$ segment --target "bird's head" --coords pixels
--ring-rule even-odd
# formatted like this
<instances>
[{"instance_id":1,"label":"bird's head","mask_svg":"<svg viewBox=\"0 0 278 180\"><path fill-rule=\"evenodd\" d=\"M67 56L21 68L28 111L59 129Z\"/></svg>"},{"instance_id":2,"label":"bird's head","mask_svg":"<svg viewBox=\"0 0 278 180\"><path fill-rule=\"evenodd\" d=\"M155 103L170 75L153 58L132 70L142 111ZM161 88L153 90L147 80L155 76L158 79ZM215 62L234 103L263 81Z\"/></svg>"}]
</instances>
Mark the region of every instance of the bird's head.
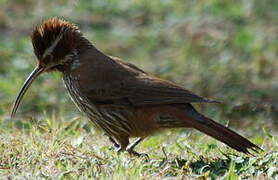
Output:
<instances>
[{"instance_id":1,"label":"bird's head","mask_svg":"<svg viewBox=\"0 0 278 180\"><path fill-rule=\"evenodd\" d=\"M64 65L69 64L72 59L68 58L77 50L78 43L82 37L82 35L77 26L71 23L61 19L56 18L52 18L47 20L36 26L31 35L32 45L33 43L34 52L38 60L38 66L47 71L58 70L64 66Z\"/></svg>"},{"instance_id":2,"label":"bird's head","mask_svg":"<svg viewBox=\"0 0 278 180\"><path fill-rule=\"evenodd\" d=\"M12 117L15 113L24 95L28 88L31 84L38 76L44 72L48 72L57 70L62 71L67 68L71 66L78 53L78 46L83 39L82 35L77 26L71 23L61 19L57 18L52 18L44 21L35 27L31 35L32 45L33 43L34 52L36 56L38 61L37 66L29 76L24 83L14 103L11 115Z\"/></svg>"}]
</instances>

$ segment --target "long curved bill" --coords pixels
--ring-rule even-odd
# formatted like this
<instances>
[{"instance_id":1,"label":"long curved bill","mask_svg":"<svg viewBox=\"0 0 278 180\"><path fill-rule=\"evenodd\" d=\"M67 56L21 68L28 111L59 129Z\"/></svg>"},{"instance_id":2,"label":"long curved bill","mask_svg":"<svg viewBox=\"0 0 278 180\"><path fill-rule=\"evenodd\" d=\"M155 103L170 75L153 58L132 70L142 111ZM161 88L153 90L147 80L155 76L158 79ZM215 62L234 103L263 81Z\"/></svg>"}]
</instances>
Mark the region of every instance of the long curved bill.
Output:
<instances>
[{"instance_id":1,"label":"long curved bill","mask_svg":"<svg viewBox=\"0 0 278 180\"><path fill-rule=\"evenodd\" d=\"M25 81L19 92L13 105L13 107L11 113L11 118L13 118L19 106L20 102L21 102L24 95L32 83L44 70L44 68L38 66L38 67L35 68Z\"/></svg>"}]
</instances>

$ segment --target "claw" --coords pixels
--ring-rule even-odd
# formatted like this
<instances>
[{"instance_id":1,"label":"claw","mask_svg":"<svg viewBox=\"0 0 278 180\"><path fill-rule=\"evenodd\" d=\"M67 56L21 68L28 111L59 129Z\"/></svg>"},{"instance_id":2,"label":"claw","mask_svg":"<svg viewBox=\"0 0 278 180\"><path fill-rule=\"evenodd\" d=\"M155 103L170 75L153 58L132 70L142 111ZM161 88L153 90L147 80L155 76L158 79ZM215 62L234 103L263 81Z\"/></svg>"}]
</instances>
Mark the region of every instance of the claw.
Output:
<instances>
[{"instance_id":1,"label":"claw","mask_svg":"<svg viewBox=\"0 0 278 180\"><path fill-rule=\"evenodd\" d=\"M139 153L135 151L132 149L128 149L127 151L130 155L140 157L146 157L148 160L149 158L148 154L144 153Z\"/></svg>"}]
</instances>

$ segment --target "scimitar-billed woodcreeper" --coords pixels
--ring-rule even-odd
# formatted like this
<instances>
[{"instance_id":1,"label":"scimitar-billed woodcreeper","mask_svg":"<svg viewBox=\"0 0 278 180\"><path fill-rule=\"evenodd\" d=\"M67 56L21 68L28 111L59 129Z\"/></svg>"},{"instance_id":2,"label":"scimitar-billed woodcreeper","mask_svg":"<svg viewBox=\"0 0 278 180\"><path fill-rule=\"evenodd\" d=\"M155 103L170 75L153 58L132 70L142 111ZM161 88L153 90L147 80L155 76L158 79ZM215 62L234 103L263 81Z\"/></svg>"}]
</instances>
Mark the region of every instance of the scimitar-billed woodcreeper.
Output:
<instances>
[{"instance_id":1,"label":"scimitar-billed woodcreeper","mask_svg":"<svg viewBox=\"0 0 278 180\"><path fill-rule=\"evenodd\" d=\"M171 82L150 75L134 65L115 57L108 56L99 50L82 34L77 26L67 21L57 18L52 18L44 21L34 28L31 38L35 54L38 60L37 66L26 80L19 93L14 104L12 112L12 117L15 113L23 96L33 81L42 73L47 72L57 71L62 73L64 83L72 99L80 110L85 113L96 126L103 130L119 151L127 151L131 154L136 155L141 155L134 150L135 146L146 137L169 128L194 128L218 140L236 150L245 153L249 153L249 149L256 151L260 149L259 147L235 132L205 116L198 112L192 105L192 103L215 103L216 101L204 98L193 93ZM133 143L129 145L129 139L133 137L139 138Z\"/></svg>"}]
</instances>

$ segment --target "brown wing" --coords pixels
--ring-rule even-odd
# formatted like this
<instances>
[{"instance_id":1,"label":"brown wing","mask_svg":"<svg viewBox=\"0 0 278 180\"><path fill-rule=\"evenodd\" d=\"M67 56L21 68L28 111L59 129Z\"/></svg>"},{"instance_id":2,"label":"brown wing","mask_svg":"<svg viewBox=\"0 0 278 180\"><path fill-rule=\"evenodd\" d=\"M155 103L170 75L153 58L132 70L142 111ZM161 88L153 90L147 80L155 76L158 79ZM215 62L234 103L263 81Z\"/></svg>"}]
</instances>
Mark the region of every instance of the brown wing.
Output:
<instances>
[{"instance_id":1,"label":"brown wing","mask_svg":"<svg viewBox=\"0 0 278 180\"><path fill-rule=\"evenodd\" d=\"M125 62L113 57L112 59L106 59L106 61L99 61L90 67L85 65L83 69L85 76L80 77L80 84L85 86L81 88L85 96L95 103L120 104L125 104L137 106L164 104L174 104L198 102L217 102L215 101L209 100L194 94L191 92L183 88L168 81L153 77L146 74L145 72L134 65ZM92 69L97 69L100 71L92 71Z\"/></svg>"},{"instance_id":2,"label":"brown wing","mask_svg":"<svg viewBox=\"0 0 278 180\"><path fill-rule=\"evenodd\" d=\"M126 104L131 104L135 106L151 105L164 104L178 104L198 102L204 102L211 103L216 101L211 100L201 97L170 82L149 76L144 74L138 77L124 77L120 80L107 83L103 86L92 86L89 91L86 92L87 97L88 97L93 101L101 103Z\"/></svg>"},{"instance_id":3,"label":"brown wing","mask_svg":"<svg viewBox=\"0 0 278 180\"><path fill-rule=\"evenodd\" d=\"M178 104L182 103L205 102L217 102L212 100L206 99L200 96L196 95L189 91L168 81L156 78L150 77L143 77L138 79L132 83L132 87L133 91L132 91L128 94L128 98L131 103L136 106L146 105L165 104Z\"/></svg>"}]
</instances>

